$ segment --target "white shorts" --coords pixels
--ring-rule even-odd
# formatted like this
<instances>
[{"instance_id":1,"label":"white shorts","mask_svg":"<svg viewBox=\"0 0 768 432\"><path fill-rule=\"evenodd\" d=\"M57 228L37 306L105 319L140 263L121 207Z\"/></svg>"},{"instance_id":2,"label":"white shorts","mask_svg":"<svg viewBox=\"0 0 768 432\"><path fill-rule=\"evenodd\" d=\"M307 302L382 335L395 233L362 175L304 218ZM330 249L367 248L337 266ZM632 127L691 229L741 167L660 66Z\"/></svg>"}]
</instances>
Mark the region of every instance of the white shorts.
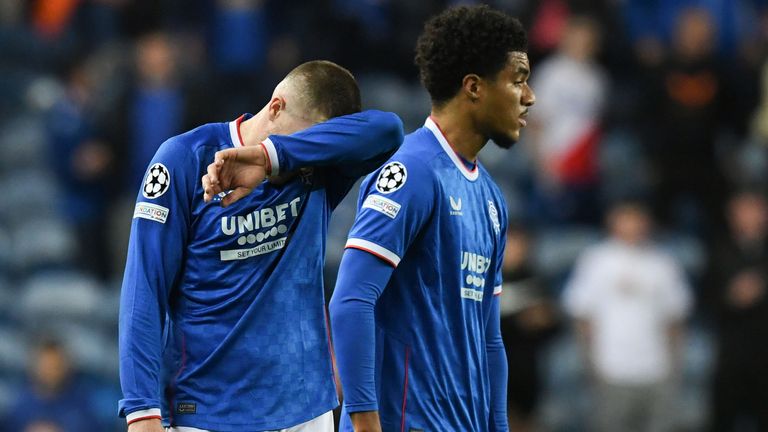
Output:
<instances>
[{"instance_id":1,"label":"white shorts","mask_svg":"<svg viewBox=\"0 0 768 432\"><path fill-rule=\"evenodd\" d=\"M301 424L291 427L274 431L263 431L266 432L334 432L334 421L332 411L329 411L313 419ZM211 432L191 427L178 426L165 429L168 432Z\"/></svg>"}]
</instances>

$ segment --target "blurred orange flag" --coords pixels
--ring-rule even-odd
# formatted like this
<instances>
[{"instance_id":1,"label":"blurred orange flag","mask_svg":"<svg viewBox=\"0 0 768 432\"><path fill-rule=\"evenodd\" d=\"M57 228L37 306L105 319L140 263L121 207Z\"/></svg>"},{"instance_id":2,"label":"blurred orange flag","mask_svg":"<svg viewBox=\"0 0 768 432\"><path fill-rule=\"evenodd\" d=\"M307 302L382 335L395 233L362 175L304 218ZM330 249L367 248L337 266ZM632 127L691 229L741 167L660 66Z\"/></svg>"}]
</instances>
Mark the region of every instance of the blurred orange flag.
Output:
<instances>
[{"instance_id":1,"label":"blurred orange flag","mask_svg":"<svg viewBox=\"0 0 768 432\"><path fill-rule=\"evenodd\" d=\"M59 36L71 19L81 0L37 0L33 9L32 20L34 29L42 36L51 39Z\"/></svg>"}]
</instances>

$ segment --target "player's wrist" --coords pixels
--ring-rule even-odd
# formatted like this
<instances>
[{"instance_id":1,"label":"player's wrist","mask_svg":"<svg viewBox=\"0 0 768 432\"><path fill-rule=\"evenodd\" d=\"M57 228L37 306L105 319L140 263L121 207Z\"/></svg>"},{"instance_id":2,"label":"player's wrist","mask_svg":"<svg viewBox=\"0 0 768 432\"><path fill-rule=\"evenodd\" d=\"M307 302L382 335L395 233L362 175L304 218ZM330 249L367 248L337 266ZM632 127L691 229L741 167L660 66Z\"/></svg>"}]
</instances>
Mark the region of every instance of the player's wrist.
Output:
<instances>
[{"instance_id":1,"label":"player's wrist","mask_svg":"<svg viewBox=\"0 0 768 432\"><path fill-rule=\"evenodd\" d=\"M160 419L152 418L137 421L129 424L127 431L130 432L164 432L165 430L162 424Z\"/></svg>"},{"instance_id":2,"label":"player's wrist","mask_svg":"<svg viewBox=\"0 0 768 432\"><path fill-rule=\"evenodd\" d=\"M131 424L147 421L155 421L160 422L162 418L160 408L150 408L148 409L139 410L131 412L126 415L126 422L128 426L133 425Z\"/></svg>"},{"instance_id":3,"label":"player's wrist","mask_svg":"<svg viewBox=\"0 0 768 432\"><path fill-rule=\"evenodd\" d=\"M350 418L355 432L381 432L381 426L378 411L360 411L358 412L350 413Z\"/></svg>"},{"instance_id":4,"label":"player's wrist","mask_svg":"<svg viewBox=\"0 0 768 432\"><path fill-rule=\"evenodd\" d=\"M273 175L278 175L280 172L280 166L276 148L274 144L270 138L263 140L258 147L263 151L263 157L265 162L265 166L266 172L268 176Z\"/></svg>"}]
</instances>

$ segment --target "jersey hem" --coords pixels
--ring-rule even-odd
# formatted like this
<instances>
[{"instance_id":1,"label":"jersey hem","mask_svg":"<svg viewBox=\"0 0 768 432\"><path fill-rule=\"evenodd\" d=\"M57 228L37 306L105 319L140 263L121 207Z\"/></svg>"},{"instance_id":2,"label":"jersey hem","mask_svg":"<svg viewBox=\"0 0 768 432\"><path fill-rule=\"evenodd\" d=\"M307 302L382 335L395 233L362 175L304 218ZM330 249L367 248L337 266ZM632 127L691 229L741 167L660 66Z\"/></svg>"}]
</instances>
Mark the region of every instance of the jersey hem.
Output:
<instances>
[{"instance_id":1,"label":"jersey hem","mask_svg":"<svg viewBox=\"0 0 768 432\"><path fill-rule=\"evenodd\" d=\"M245 428L268 431L285 429L297 426L312 420L336 408L338 404L315 411L310 411L309 416L302 416L294 420L278 423L223 423L199 421L195 421L199 414L182 415L174 414L174 420L170 427L188 427L212 431L222 429L236 431ZM185 421L187 419L191 420L189 422Z\"/></svg>"}]
</instances>

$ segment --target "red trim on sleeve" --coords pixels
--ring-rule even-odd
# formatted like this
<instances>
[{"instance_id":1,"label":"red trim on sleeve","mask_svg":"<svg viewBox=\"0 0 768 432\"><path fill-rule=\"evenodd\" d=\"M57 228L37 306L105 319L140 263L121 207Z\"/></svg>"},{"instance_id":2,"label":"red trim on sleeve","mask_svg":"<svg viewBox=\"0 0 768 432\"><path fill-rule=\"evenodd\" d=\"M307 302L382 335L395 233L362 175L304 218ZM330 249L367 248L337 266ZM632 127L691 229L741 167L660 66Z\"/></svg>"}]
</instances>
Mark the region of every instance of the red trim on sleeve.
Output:
<instances>
[{"instance_id":1,"label":"red trim on sleeve","mask_svg":"<svg viewBox=\"0 0 768 432\"><path fill-rule=\"evenodd\" d=\"M266 169L267 175L270 175L272 171L272 166L271 161L268 150L263 142L261 142L260 145L262 148L264 152L266 159L267 164L266 165Z\"/></svg>"},{"instance_id":2,"label":"red trim on sleeve","mask_svg":"<svg viewBox=\"0 0 768 432\"><path fill-rule=\"evenodd\" d=\"M397 265L394 262L380 254L375 252L371 250L360 246L354 245L347 245L344 249L349 248L361 250L369 253L385 261L396 269Z\"/></svg>"},{"instance_id":3,"label":"red trim on sleeve","mask_svg":"<svg viewBox=\"0 0 768 432\"><path fill-rule=\"evenodd\" d=\"M244 148L245 144L241 134L240 127L241 123L243 122L245 118L245 114L243 114L237 119L236 120L236 128L240 146Z\"/></svg>"},{"instance_id":4,"label":"red trim on sleeve","mask_svg":"<svg viewBox=\"0 0 768 432\"><path fill-rule=\"evenodd\" d=\"M157 419L161 421L162 417L158 415L151 415L149 416L139 417L131 420L127 422L127 425L129 425L136 422L144 420L153 419Z\"/></svg>"}]
</instances>

